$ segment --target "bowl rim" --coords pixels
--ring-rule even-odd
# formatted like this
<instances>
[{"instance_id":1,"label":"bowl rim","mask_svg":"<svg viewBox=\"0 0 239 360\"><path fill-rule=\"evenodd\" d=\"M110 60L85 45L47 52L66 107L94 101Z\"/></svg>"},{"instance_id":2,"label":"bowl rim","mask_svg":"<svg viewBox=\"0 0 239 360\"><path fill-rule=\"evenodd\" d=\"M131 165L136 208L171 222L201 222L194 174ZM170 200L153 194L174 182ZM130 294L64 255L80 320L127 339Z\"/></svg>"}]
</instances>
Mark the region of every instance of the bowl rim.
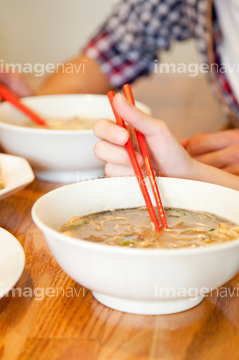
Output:
<instances>
[{"instance_id":1,"label":"bowl rim","mask_svg":"<svg viewBox=\"0 0 239 360\"><path fill-rule=\"evenodd\" d=\"M34 128L22 126L11 124L5 123L0 121L0 128L5 128L11 130L27 133L39 133L48 136L51 134L55 134L62 135L69 134L74 135L74 134L78 136L80 134L93 134L93 129L86 129L82 130L78 129L70 130L58 130L54 129L38 128Z\"/></svg>"},{"instance_id":2,"label":"bowl rim","mask_svg":"<svg viewBox=\"0 0 239 360\"><path fill-rule=\"evenodd\" d=\"M73 135L74 134L92 134L94 129L87 129L79 130L81 129L69 130L61 130L41 128L36 128L26 127L15 124L11 124L6 122L0 121L0 128L6 128L6 129L18 131L26 133L35 133L35 132L47 135L50 134L63 134L61 135L69 134ZM52 98L55 99L60 98L64 99L73 97L78 98L76 97L83 98L93 98L95 97L99 99L106 99L108 95L100 94L89 94L56 94L48 95L30 96L21 98L22 102L27 104L32 103L39 100L44 100ZM147 109L148 113L151 114L151 110L148 105L145 104L140 101L136 101L136 105L139 104L143 105L144 108ZM4 103L0 103L0 111L2 107L13 106L7 102L2 102ZM116 120L111 120L114 121Z\"/></svg>"},{"instance_id":3,"label":"bowl rim","mask_svg":"<svg viewBox=\"0 0 239 360\"><path fill-rule=\"evenodd\" d=\"M239 246L239 237L238 239L227 242L200 248L201 247L191 248L179 248L175 249L171 248L166 249L164 248L131 248L119 246L112 246L102 243L96 243L85 240L67 236L61 233L47 225L38 217L37 212L37 208L48 196L54 192L59 192L66 188L73 187L82 183L72 183L53 190L45 194L38 199L34 204L31 211L32 218L35 223L43 233L45 235L46 232L53 236L57 235L59 241L67 243L81 247L83 246L84 248L106 252L114 253L137 256L144 256L148 255L152 257L162 255L167 255L175 257L177 256L209 253L220 250L225 250L233 248ZM185 179L177 178L172 178L168 177L163 179L170 179L183 181L187 182L202 183L202 182L194 180ZM203 182L204 183L209 185L218 187L225 188L224 186ZM87 180L87 182L98 181L103 181L106 179L97 179ZM235 190L227 187L226 188L233 192L239 192Z\"/></svg>"}]
</instances>

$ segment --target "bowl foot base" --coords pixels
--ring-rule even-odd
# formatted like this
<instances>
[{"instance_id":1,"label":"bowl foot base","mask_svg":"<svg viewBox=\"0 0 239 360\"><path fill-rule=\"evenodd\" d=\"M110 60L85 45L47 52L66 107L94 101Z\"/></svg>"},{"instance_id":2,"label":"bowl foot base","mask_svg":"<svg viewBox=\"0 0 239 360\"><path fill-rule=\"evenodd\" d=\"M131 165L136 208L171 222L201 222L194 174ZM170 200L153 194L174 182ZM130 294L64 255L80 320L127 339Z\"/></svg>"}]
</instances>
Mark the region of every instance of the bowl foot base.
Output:
<instances>
[{"instance_id":1,"label":"bowl foot base","mask_svg":"<svg viewBox=\"0 0 239 360\"><path fill-rule=\"evenodd\" d=\"M203 297L199 297L173 300L163 301L142 301L128 300L109 296L95 292L93 292L94 297L101 303L106 306L113 309L120 311L134 314L149 315L162 315L176 313L184 311L192 308L199 304L203 299Z\"/></svg>"},{"instance_id":2,"label":"bowl foot base","mask_svg":"<svg viewBox=\"0 0 239 360\"><path fill-rule=\"evenodd\" d=\"M104 175L104 169L95 169L97 170L81 171L72 171L67 172L61 171L52 171L38 170L34 170L35 175L37 179L44 181L50 182L65 183L74 183L97 178L105 176Z\"/></svg>"}]
</instances>

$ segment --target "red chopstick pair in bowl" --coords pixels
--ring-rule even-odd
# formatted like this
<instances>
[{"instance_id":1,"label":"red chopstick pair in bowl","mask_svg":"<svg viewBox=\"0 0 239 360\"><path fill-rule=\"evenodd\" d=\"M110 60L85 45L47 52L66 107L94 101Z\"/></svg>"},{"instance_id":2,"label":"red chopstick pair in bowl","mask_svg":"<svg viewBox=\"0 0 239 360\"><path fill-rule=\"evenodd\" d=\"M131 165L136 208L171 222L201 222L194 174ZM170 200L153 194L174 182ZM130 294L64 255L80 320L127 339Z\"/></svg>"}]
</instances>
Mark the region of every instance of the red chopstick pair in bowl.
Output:
<instances>
[{"instance_id":1,"label":"red chopstick pair in bowl","mask_svg":"<svg viewBox=\"0 0 239 360\"><path fill-rule=\"evenodd\" d=\"M19 98L6 87L4 85L0 84L0 95L2 99L9 102L15 107L26 115L33 121L39 125L48 127L47 126L47 124L45 120L43 119L37 114L22 103Z\"/></svg>"},{"instance_id":2,"label":"red chopstick pair in bowl","mask_svg":"<svg viewBox=\"0 0 239 360\"><path fill-rule=\"evenodd\" d=\"M147 174L149 178L153 193L155 199L158 212L163 228L168 229L166 218L158 188L156 182L155 178L154 173L150 159L145 138L143 134L134 128L136 134L140 149L144 162L146 168ZM142 172L135 153L131 139L129 139L125 145L128 154L135 174L137 179L143 196L151 219L155 226L155 230L159 232L161 229L157 215L154 208L144 180ZM107 92L107 94L118 125L126 129L126 126L124 121L118 114L113 104L113 101L115 94L113 91ZM127 84L123 86L123 90L126 97L130 104L135 105L133 96L130 85Z\"/></svg>"}]
</instances>

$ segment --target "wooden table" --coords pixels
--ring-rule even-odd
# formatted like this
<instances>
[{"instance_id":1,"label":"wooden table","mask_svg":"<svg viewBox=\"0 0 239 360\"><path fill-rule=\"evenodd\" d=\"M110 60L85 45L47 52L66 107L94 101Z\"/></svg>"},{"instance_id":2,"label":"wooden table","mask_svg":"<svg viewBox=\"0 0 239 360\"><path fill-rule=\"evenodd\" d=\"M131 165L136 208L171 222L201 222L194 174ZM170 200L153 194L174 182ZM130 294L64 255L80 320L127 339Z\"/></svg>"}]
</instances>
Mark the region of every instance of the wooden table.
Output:
<instances>
[{"instance_id":1,"label":"wooden table","mask_svg":"<svg viewBox=\"0 0 239 360\"><path fill-rule=\"evenodd\" d=\"M91 292L73 281L58 265L52 256L39 229L35 225L31 218L31 208L35 201L43 194L61 185L47 183L35 180L31 185L12 196L1 201L0 226L11 232L21 243L25 252L26 260L24 272L15 287L22 289L22 296L17 290L14 296L10 295L0 300L0 359L9 360L41 360L74 360L78 359L87 360L153 360L157 359L170 360L212 360L239 359L239 274L224 286L220 296L215 292L195 308L178 314L161 316L141 316L122 313L103 306L94 299Z\"/></svg>"},{"instance_id":2,"label":"wooden table","mask_svg":"<svg viewBox=\"0 0 239 360\"><path fill-rule=\"evenodd\" d=\"M0 225L17 237L25 250L26 260L24 272L15 287L27 292L24 297L16 292L14 297L10 295L0 300L0 360L137 360L239 360L239 274L226 285L218 297L216 291L195 308L178 314L162 316L142 316L127 314L112 310L98 303L93 297L91 292L75 282L61 270L49 251L42 234L31 219L31 208L35 201L45 193L61 185L43 182L35 180L31 185L12 196L0 201ZM187 78L161 78L152 82L146 80L136 85L134 89L137 98L151 106L154 114L166 120L177 133L178 137L187 136L198 130L199 122L204 119L205 128L209 131L216 128L207 128L213 119L223 121L220 111L203 80ZM187 94L182 96L183 91Z\"/></svg>"}]
</instances>

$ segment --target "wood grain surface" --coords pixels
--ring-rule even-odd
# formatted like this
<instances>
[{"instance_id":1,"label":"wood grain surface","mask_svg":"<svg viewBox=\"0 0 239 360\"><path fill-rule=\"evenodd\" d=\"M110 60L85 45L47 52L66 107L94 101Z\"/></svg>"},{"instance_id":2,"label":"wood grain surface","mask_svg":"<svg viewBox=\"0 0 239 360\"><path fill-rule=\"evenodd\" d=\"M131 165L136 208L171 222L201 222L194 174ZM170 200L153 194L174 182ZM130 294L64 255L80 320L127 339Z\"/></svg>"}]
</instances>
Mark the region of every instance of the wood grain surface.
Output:
<instances>
[{"instance_id":1,"label":"wood grain surface","mask_svg":"<svg viewBox=\"0 0 239 360\"><path fill-rule=\"evenodd\" d=\"M123 313L108 308L95 301L91 292L73 281L58 265L52 256L40 231L31 220L31 209L35 201L45 193L62 185L35 180L32 184L14 195L0 202L0 225L14 235L22 245L26 256L25 269L13 292L0 299L0 360L7 360L128 360L239 360L239 274L223 287L228 290L218 295L215 291L196 307L190 310L177 314L161 316L142 316ZM204 82L199 84L196 90L189 80L190 84L181 86L191 86L201 99L191 99L188 91L188 99L177 106L177 101L170 107L169 116L173 120L177 114L181 116L186 126L189 122L193 105L197 118L218 116L219 110L212 99L208 99L209 92ZM169 106L162 88L158 90L162 96L158 105L157 104L154 90L152 94L152 106L159 113L161 107L162 113ZM140 84L134 90L142 95L148 93L145 87L140 91ZM176 88L180 91L180 82L175 83L174 91L177 95ZM204 110L201 105L203 96L206 104ZM27 290L25 296L19 293ZM179 126L179 136L183 135ZM198 90L206 89L203 94ZM201 111L197 115L197 107Z\"/></svg>"},{"instance_id":2,"label":"wood grain surface","mask_svg":"<svg viewBox=\"0 0 239 360\"><path fill-rule=\"evenodd\" d=\"M15 195L1 201L0 225L17 237L23 247L26 257L26 262L24 272L15 287L15 293L6 296L0 300L0 359L9 360L42 359L46 360L79 359L88 360L163 359L168 360L229 359L234 360L239 359L239 308L238 304L239 288L239 275L222 287L227 289L227 297L223 291L220 297L216 291L195 308L178 314L161 316L142 316L127 314L112 310L102 305L95 300L90 291L77 284L62 271L49 251L42 234L34 224L31 218L31 207L40 196L59 185L46 183L35 180L32 184ZM229 297L229 291L234 295Z\"/></svg>"}]
</instances>

